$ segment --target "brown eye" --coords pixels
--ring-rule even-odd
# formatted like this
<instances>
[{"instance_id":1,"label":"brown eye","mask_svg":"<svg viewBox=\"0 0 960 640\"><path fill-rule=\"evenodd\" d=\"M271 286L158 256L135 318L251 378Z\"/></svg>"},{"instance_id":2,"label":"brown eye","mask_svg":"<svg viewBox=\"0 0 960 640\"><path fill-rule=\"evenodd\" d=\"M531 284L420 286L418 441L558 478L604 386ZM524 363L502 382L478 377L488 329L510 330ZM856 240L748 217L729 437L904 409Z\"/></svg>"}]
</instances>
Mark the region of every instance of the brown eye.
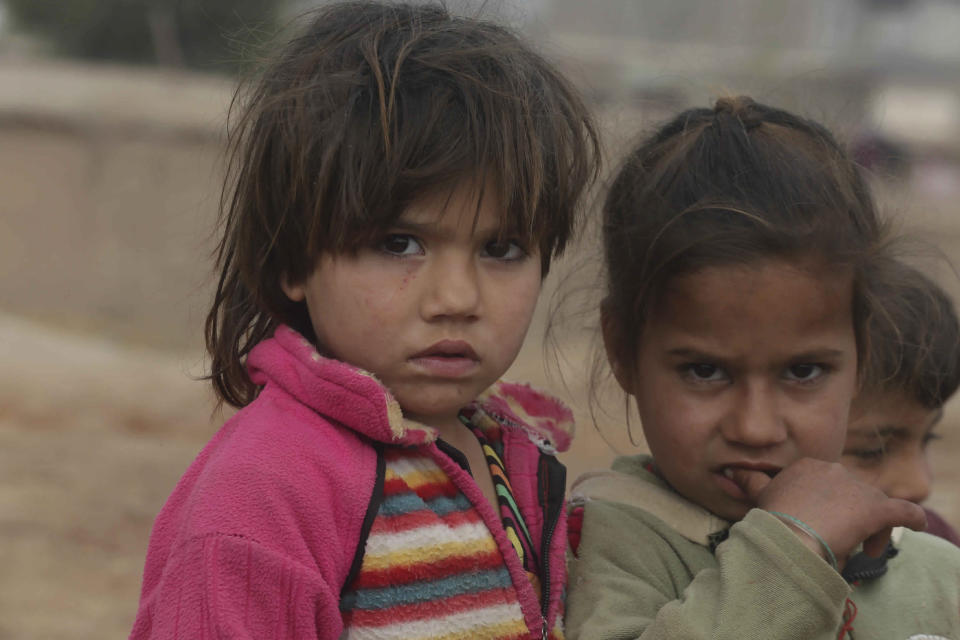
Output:
<instances>
[{"instance_id":1,"label":"brown eye","mask_svg":"<svg viewBox=\"0 0 960 640\"><path fill-rule=\"evenodd\" d=\"M800 363L792 365L787 369L786 376L789 380L800 382L812 382L820 378L826 372L826 368L821 365L810 363Z\"/></svg>"},{"instance_id":2,"label":"brown eye","mask_svg":"<svg viewBox=\"0 0 960 640\"><path fill-rule=\"evenodd\" d=\"M724 370L716 365L705 363L686 363L681 368L681 372L684 377L694 382L717 382L726 379L726 374Z\"/></svg>"},{"instance_id":3,"label":"brown eye","mask_svg":"<svg viewBox=\"0 0 960 640\"><path fill-rule=\"evenodd\" d=\"M485 256L501 260L518 260L526 255L525 251L514 241L508 241L504 242L496 241L490 241L484 247L484 254Z\"/></svg>"},{"instance_id":4,"label":"brown eye","mask_svg":"<svg viewBox=\"0 0 960 640\"><path fill-rule=\"evenodd\" d=\"M419 242L411 236L403 234L388 234L380 244L379 249L387 254L399 256L418 255L423 255L423 250Z\"/></svg>"}]
</instances>

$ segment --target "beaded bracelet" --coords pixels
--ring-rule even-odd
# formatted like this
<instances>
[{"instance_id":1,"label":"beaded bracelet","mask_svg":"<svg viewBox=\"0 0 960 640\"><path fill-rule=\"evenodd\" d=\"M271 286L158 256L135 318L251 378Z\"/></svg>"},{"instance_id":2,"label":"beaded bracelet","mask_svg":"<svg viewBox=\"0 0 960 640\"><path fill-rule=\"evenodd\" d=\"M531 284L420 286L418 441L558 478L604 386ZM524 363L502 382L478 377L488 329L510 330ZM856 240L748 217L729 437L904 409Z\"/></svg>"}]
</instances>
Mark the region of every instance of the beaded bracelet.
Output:
<instances>
[{"instance_id":1,"label":"beaded bracelet","mask_svg":"<svg viewBox=\"0 0 960 640\"><path fill-rule=\"evenodd\" d=\"M833 569L839 572L839 569L835 554L825 540L811 527L799 519L788 514L776 511L767 511L772 515L780 519L786 523L794 525L814 539L822 546L826 553L828 562Z\"/></svg>"}]
</instances>

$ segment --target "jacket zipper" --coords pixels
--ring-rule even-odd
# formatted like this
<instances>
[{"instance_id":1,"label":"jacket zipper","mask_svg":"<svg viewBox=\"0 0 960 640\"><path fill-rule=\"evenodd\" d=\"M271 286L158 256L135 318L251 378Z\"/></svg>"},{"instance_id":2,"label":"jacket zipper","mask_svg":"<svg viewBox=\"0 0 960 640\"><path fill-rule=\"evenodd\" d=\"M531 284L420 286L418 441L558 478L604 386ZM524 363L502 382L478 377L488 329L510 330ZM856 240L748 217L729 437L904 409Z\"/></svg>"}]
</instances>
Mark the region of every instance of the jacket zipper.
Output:
<instances>
[{"instance_id":1,"label":"jacket zipper","mask_svg":"<svg viewBox=\"0 0 960 640\"><path fill-rule=\"evenodd\" d=\"M541 640L547 640L549 635L548 619L551 590L550 575L550 546L563 506L563 493L560 494L560 502L551 501L551 490L553 480L550 476L550 466L551 461L555 462L561 478L558 478L561 486L565 486L565 469L556 459L541 452L540 457L539 491L547 517L542 537L540 553L542 559L541 578L541 617L542 621L541 630Z\"/></svg>"},{"instance_id":2,"label":"jacket zipper","mask_svg":"<svg viewBox=\"0 0 960 640\"><path fill-rule=\"evenodd\" d=\"M541 608L542 624L542 632L541 636L542 640L548 640L549 631L548 626L548 612L550 596L550 558L549 547L556 524L559 519L559 510L557 516L553 518L543 539L544 545L540 551L545 557L542 574L541 581L543 591Z\"/></svg>"}]
</instances>

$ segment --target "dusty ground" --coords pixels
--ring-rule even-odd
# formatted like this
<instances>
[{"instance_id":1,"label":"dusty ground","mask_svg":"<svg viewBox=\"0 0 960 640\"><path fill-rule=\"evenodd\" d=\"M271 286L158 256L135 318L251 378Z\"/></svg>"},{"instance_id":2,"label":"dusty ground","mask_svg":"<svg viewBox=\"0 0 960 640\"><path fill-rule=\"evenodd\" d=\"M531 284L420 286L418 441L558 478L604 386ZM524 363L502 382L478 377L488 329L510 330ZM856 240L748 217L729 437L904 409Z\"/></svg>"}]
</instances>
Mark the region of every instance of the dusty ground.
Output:
<instances>
[{"instance_id":1,"label":"dusty ground","mask_svg":"<svg viewBox=\"0 0 960 640\"><path fill-rule=\"evenodd\" d=\"M205 272L216 197L218 129L226 94L219 80L159 75L134 80L128 70L57 65L28 69L0 64L0 149L0 439L0 640L122 638L128 633L136 607L143 560L152 520L181 473L223 418L213 415L207 385L194 379L204 370L198 330L209 288ZM606 465L615 452L635 451L623 427L622 402L616 395L605 398L609 413L598 415L602 433L592 423L585 392L591 361L589 336L569 327L593 316L589 298L573 304L584 316L569 318L550 315L550 294L562 273L552 277L530 338L510 377L529 380L571 400L580 426L573 452L564 456L572 476L592 467ZM960 466L960 410L951 406L933 456L939 479L931 503L960 525ZM942 203L958 201L956 192L927 203L902 190L885 196L911 212L912 221L953 255L960 244L952 210ZM547 354L558 366L544 369L543 328L552 316L565 349ZM569 266L576 275L563 288L590 287L578 258ZM628 118L608 120L608 129L619 130Z\"/></svg>"}]
</instances>

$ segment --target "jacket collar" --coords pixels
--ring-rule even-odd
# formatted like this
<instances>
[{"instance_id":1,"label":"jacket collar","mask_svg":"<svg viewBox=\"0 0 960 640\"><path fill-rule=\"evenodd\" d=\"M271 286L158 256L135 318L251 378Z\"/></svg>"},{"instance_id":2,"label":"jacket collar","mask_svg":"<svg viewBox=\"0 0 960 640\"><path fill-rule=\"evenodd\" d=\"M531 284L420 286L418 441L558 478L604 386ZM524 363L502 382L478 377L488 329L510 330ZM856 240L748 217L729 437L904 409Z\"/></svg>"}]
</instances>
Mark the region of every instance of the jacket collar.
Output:
<instances>
[{"instance_id":1,"label":"jacket collar","mask_svg":"<svg viewBox=\"0 0 960 640\"><path fill-rule=\"evenodd\" d=\"M308 340L288 326L281 325L276 330L273 337L258 344L248 355L247 365L252 381L259 385L277 385L325 418L339 423L375 441L396 445L414 446L434 442L439 434L435 429L405 418L399 405L390 392L370 373L346 363L322 356ZM472 421L482 428L492 427L491 421L502 427L520 429L543 450L548 452L567 450L572 436L573 416L569 409L558 400L525 385L499 381L494 384L467 408Z\"/></svg>"},{"instance_id":2,"label":"jacket collar","mask_svg":"<svg viewBox=\"0 0 960 640\"><path fill-rule=\"evenodd\" d=\"M571 488L571 501L582 501L596 499L625 504L640 508L661 520L685 538L703 546L710 547L721 533L727 530L732 524L678 494L664 481L649 469L653 459L648 456L636 456L617 459L613 470L587 473L580 477Z\"/></svg>"}]
</instances>

